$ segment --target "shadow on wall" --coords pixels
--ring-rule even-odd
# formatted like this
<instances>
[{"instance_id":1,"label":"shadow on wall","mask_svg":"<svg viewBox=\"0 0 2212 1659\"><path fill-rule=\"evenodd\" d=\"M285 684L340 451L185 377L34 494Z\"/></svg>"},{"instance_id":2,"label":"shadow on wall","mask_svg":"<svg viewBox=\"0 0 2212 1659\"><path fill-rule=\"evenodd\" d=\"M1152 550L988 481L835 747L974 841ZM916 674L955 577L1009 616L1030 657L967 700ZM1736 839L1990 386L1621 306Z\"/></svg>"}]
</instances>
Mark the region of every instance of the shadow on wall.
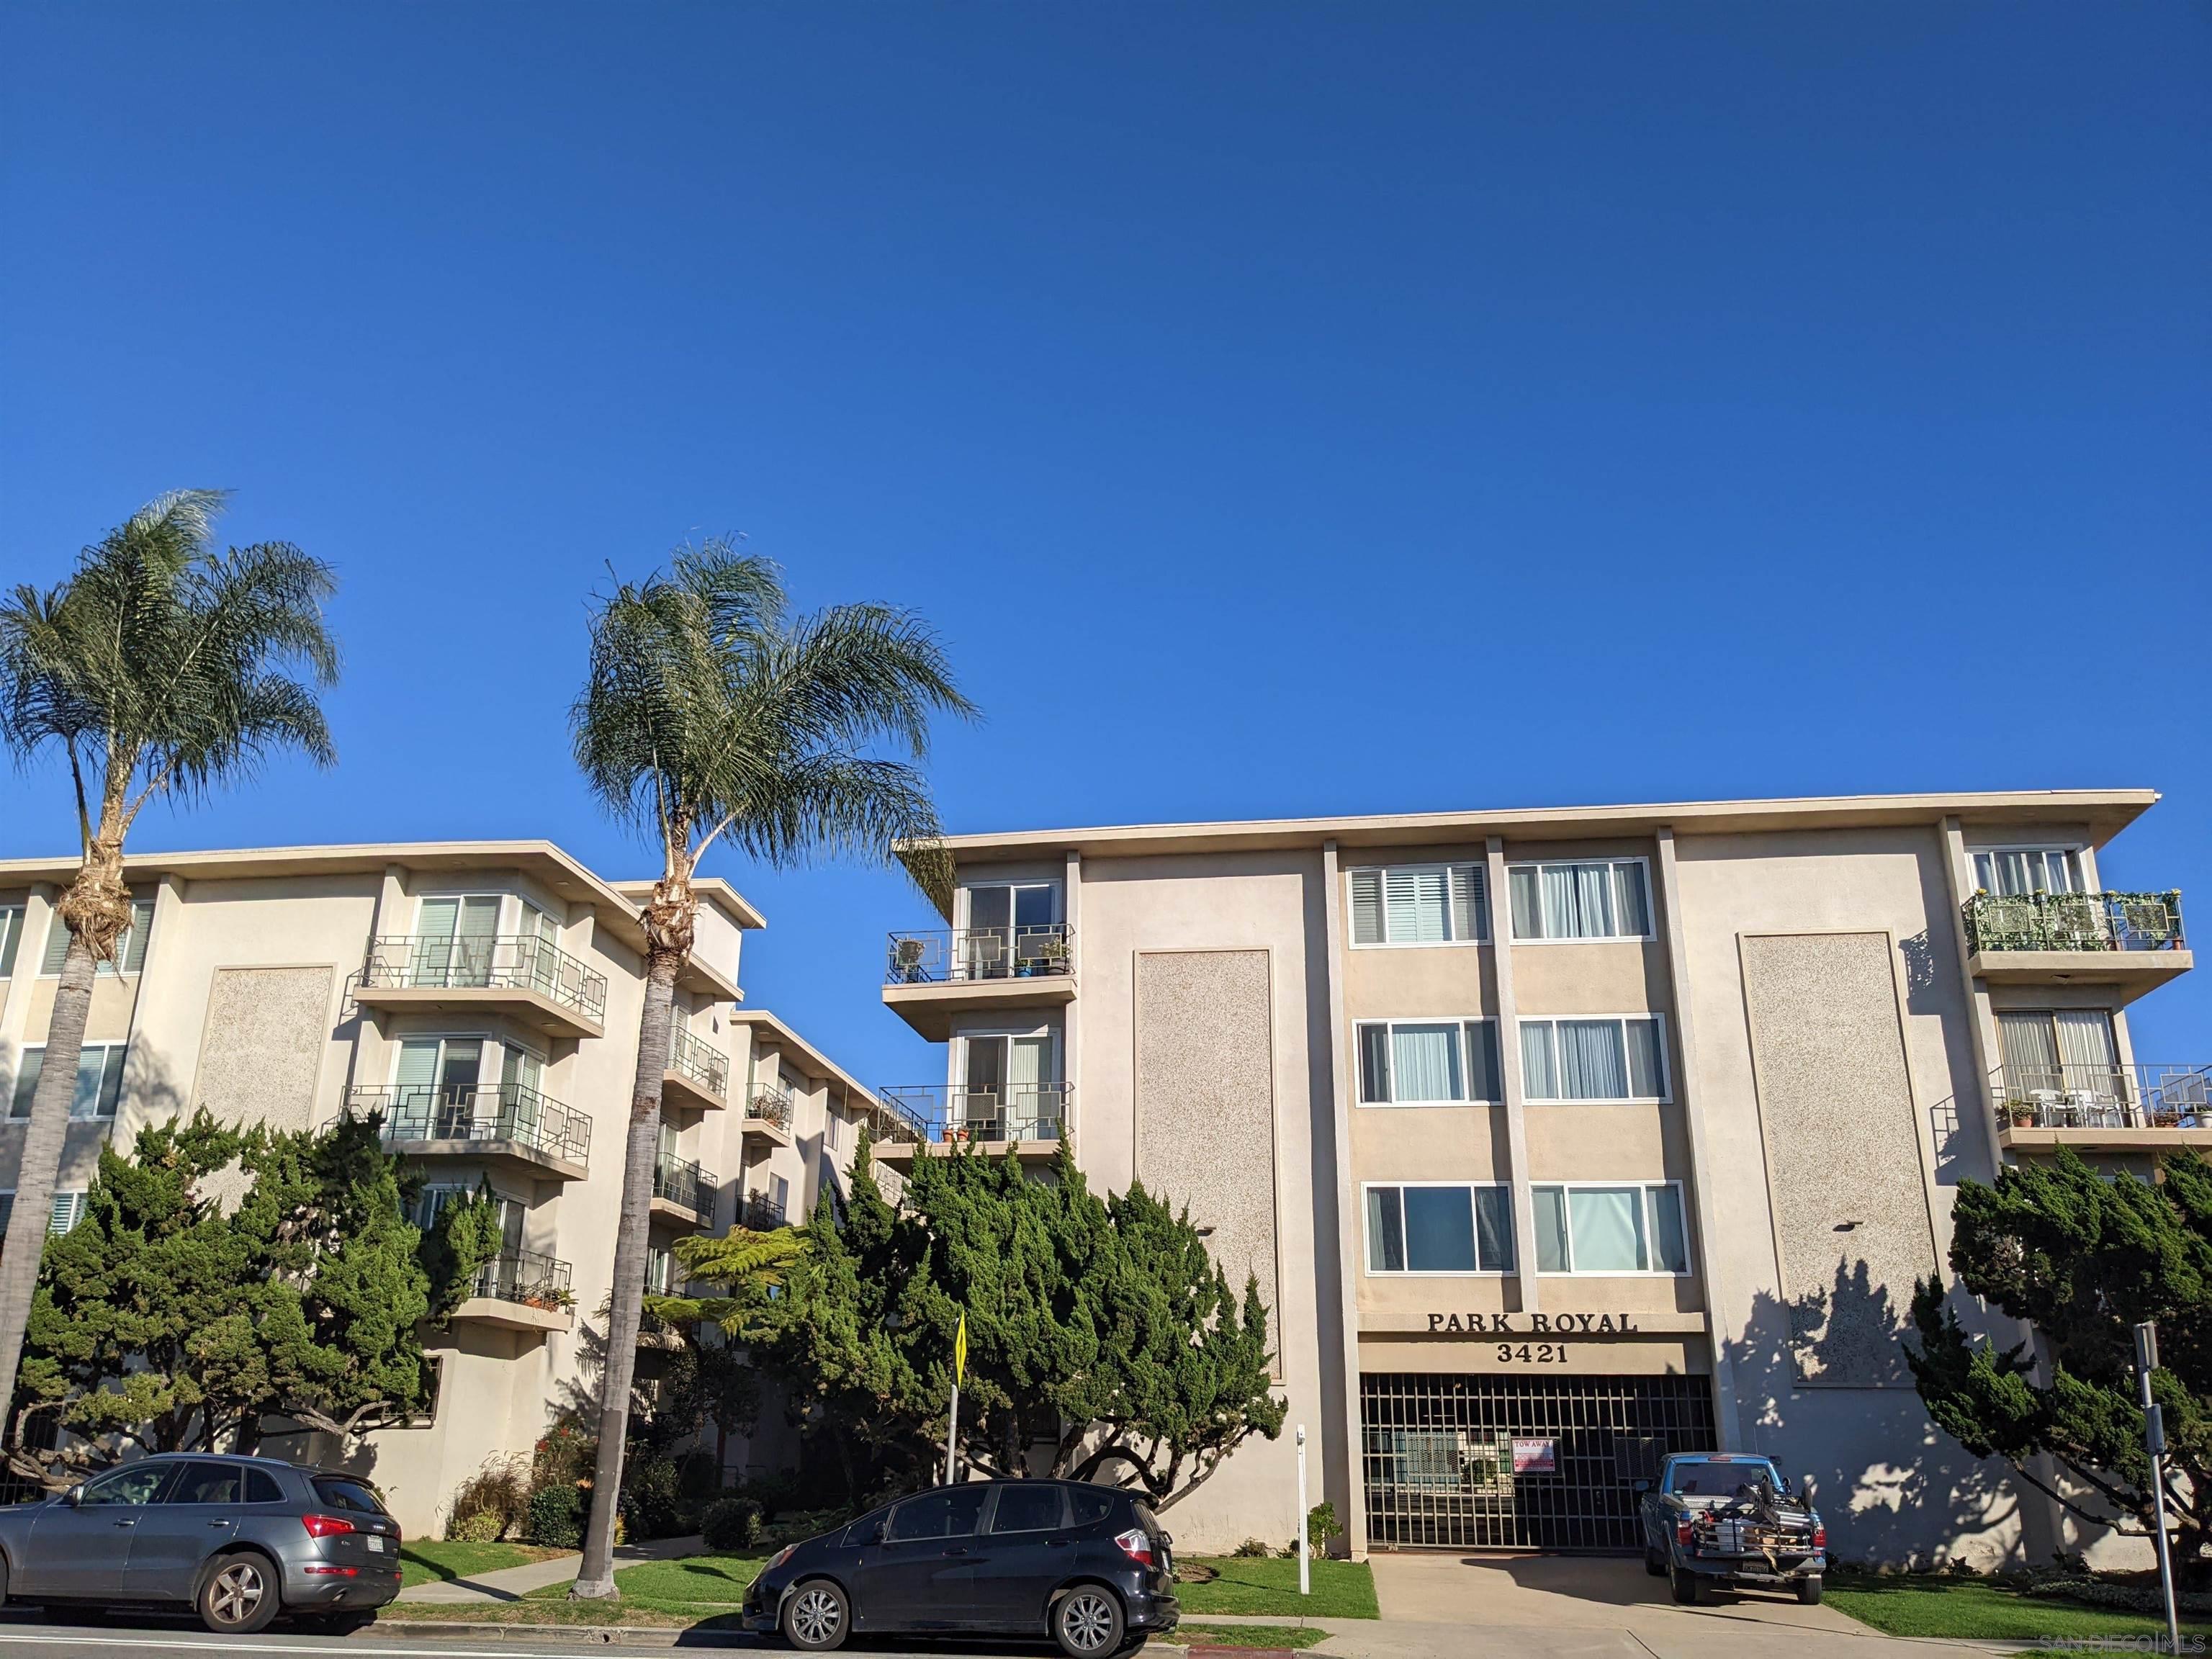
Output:
<instances>
[{"instance_id":1,"label":"shadow on wall","mask_svg":"<svg viewBox=\"0 0 2212 1659\"><path fill-rule=\"evenodd\" d=\"M1757 1294L1743 1338L1725 1346L1748 1448L1771 1455L1820 1505L1836 1559L1850 1563L1929 1568L1962 1558L1981 1569L2027 1562L2019 1491L2002 1462L1976 1458L1929 1421L1905 1364L1903 1344L1911 1329L1908 1306L1869 1280L1865 1265L1839 1255L1832 1287L1790 1303L1764 1291ZM1887 1343L1898 1381L1850 1387L1806 1382L1802 1378L1858 1371L1874 1343Z\"/></svg>"}]
</instances>

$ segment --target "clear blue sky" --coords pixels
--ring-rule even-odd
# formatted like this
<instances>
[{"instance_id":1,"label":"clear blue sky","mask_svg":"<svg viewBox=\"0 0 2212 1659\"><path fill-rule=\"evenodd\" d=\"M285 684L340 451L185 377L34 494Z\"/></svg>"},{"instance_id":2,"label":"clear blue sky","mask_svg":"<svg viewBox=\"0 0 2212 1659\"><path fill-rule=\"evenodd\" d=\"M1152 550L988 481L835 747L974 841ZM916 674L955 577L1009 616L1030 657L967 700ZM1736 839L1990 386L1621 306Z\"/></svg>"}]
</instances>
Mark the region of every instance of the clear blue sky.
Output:
<instances>
[{"instance_id":1,"label":"clear blue sky","mask_svg":"<svg viewBox=\"0 0 2212 1659\"><path fill-rule=\"evenodd\" d=\"M954 828L1888 790L2150 784L2168 799L2107 857L2111 883L2186 888L2212 934L2212 780L2207 780L2208 368L2212 368L2212 15L2203 5L14 5L0 17L0 575L57 580L79 546L164 488L233 487L232 538L289 538L340 567L339 769L277 769L258 789L140 830L144 847L544 834L610 872L651 868L574 781L563 731L593 584L646 571L684 537L736 531L785 563L805 603L872 597L922 607L946 635L988 723L946 735L934 769ZM890 877L838 868L783 878L719 861L772 919L748 952L748 988L878 1082L942 1075L877 1000L882 931L927 915ZM2145 1059L2212 1058L2212 988L2180 986L2138 1009ZM68 845L57 775L0 781L0 854Z\"/></svg>"}]
</instances>

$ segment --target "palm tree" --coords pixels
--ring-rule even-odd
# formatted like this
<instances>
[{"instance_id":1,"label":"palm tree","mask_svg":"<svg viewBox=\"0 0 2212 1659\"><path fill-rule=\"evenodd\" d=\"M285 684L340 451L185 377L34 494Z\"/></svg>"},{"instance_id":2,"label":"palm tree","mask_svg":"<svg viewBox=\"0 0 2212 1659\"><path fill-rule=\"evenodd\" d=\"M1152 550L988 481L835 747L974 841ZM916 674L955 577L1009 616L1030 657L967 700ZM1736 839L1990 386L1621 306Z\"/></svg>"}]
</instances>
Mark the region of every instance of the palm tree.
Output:
<instances>
[{"instance_id":1,"label":"palm tree","mask_svg":"<svg viewBox=\"0 0 2212 1659\"><path fill-rule=\"evenodd\" d=\"M676 554L672 574L618 586L592 617L589 678L571 714L576 762L601 803L659 846L664 866L643 917L648 949L619 1224L592 1504L574 1597L613 1599L612 1536L647 1264L647 1231L663 1077L671 1048L673 987L692 951L697 903L691 882L705 852L723 839L775 868L836 853L888 865L896 853L920 884L941 892L951 882L938 814L916 763L926 756L932 715L976 712L955 685L939 642L915 613L876 605L845 605L793 618L775 565L720 539Z\"/></svg>"},{"instance_id":2,"label":"palm tree","mask_svg":"<svg viewBox=\"0 0 2212 1659\"><path fill-rule=\"evenodd\" d=\"M141 812L156 797L188 803L252 775L270 754L294 749L327 767L336 756L317 691L336 682L339 657L321 612L336 584L331 568L285 542L214 551L211 526L226 492L187 489L158 497L82 554L70 580L45 592L24 584L0 601L0 737L26 765L51 748L65 755L75 791L82 862L56 908L69 933L0 1262L0 1402L11 1399L68 1121L98 964L112 961L132 912L122 872L125 839Z\"/></svg>"}]
</instances>

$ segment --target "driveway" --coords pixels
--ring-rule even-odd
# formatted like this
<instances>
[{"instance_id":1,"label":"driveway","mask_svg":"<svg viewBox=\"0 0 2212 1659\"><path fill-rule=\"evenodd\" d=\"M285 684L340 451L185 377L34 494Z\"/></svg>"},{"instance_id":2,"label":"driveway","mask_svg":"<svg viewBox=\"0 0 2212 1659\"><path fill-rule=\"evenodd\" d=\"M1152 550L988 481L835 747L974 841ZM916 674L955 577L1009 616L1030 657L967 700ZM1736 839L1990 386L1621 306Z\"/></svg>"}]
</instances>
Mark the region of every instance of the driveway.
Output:
<instances>
[{"instance_id":1,"label":"driveway","mask_svg":"<svg viewBox=\"0 0 2212 1659\"><path fill-rule=\"evenodd\" d=\"M1485 1638L1496 1638L1499 1650L1562 1654L1652 1654L1662 1659L1751 1659L1787 1648L1793 1659L1873 1659L1885 1650L1905 1653L1908 1644L1884 1637L1829 1607L1802 1607L1791 1598L1753 1592L1724 1594L1712 1604L1693 1608L1674 1605L1664 1580L1648 1576L1636 1559L1436 1553L1377 1553L1370 1557L1382 1620L1395 1627L1452 1624L1464 1632L1461 1652L1486 1651ZM1977 1649L1915 1641L1909 1649L1918 1655L1972 1653Z\"/></svg>"}]
</instances>

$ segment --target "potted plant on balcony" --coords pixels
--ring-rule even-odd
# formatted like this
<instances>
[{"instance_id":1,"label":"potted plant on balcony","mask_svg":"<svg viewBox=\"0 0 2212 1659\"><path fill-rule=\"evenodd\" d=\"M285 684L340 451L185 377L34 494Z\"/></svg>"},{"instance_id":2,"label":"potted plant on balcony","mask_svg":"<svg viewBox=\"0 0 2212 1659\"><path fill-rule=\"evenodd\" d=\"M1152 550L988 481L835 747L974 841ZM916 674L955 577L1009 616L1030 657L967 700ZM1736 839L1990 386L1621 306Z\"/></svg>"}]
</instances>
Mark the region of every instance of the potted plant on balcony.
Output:
<instances>
[{"instance_id":1,"label":"potted plant on balcony","mask_svg":"<svg viewBox=\"0 0 2212 1659\"><path fill-rule=\"evenodd\" d=\"M2008 1112L2012 1126L2016 1128L2032 1128L2037 1124L2037 1110L2033 1103L2016 1100L2009 1103Z\"/></svg>"}]
</instances>

